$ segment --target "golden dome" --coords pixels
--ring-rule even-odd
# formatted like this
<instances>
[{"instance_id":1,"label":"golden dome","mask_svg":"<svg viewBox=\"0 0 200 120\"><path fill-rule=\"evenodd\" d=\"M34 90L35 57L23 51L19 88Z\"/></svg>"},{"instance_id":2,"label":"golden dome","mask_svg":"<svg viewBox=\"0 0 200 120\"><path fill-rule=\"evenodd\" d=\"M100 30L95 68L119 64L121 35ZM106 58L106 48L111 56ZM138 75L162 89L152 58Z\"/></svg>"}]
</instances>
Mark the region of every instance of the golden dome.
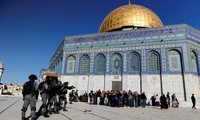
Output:
<instances>
[{"instance_id":1,"label":"golden dome","mask_svg":"<svg viewBox=\"0 0 200 120\"><path fill-rule=\"evenodd\" d=\"M107 32L112 31L121 30L124 28L130 27L135 28L145 28L158 27L162 27L163 25L161 21L157 15L154 12L147 8L146 7L134 4L128 4L130 5L125 5L117 8L117 9L114 10L108 15L107 16L102 23L100 27L99 32Z\"/></svg>"}]
</instances>

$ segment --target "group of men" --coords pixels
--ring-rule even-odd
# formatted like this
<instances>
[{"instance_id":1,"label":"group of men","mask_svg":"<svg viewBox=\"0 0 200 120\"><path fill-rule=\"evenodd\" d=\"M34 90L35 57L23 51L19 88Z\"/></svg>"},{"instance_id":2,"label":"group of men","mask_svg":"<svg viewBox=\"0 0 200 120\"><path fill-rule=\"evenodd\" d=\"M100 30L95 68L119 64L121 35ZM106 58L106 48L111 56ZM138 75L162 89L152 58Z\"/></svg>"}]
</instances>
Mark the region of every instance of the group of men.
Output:
<instances>
[{"instance_id":1,"label":"group of men","mask_svg":"<svg viewBox=\"0 0 200 120\"><path fill-rule=\"evenodd\" d=\"M68 86L68 82L61 83L61 81L59 81L57 77L53 76L46 76L46 79L38 85L37 86L37 82L34 81L37 80L37 76L33 74L32 74L28 77L29 79L29 81L24 84L23 87L23 91L22 91L24 103L23 102L22 113L22 120L26 120L27 119L25 115L28 107L30 104L31 112L31 120L36 120L42 113L44 117L49 117L49 113L50 114L54 113L55 114L59 113L59 110L63 109L63 111L67 111L66 108L67 101L66 96L68 90L76 88L73 86ZM36 104L39 94L39 92L42 99L42 104L39 109L37 113L36 112ZM63 107L60 106L64 105L63 106Z\"/></svg>"}]
</instances>

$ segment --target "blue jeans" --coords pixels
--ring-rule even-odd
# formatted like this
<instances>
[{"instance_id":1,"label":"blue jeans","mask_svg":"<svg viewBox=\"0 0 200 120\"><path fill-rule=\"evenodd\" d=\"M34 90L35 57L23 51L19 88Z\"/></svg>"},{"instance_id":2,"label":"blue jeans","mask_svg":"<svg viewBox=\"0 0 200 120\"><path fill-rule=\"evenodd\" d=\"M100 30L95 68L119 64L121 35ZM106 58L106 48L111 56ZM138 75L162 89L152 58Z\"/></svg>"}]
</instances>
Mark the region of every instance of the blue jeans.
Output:
<instances>
[{"instance_id":1,"label":"blue jeans","mask_svg":"<svg viewBox=\"0 0 200 120\"><path fill-rule=\"evenodd\" d=\"M135 107L138 107L138 98L135 98Z\"/></svg>"},{"instance_id":2,"label":"blue jeans","mask_svg":"<svg viewBox=\"0 0 200 120\"><path fill-rule=\"evenodd\" d=\"M146 99L142 99L142 107L144 108L146 104Z\"/></svg>"}]
</instances>

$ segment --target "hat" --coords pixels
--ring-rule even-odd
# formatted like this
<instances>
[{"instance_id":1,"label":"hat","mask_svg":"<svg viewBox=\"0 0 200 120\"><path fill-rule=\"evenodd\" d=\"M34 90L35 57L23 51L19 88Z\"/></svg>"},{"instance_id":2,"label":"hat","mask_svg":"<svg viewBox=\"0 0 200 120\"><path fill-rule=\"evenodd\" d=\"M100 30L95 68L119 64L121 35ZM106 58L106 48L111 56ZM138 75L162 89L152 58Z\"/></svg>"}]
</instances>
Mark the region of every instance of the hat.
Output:
<instances>
[{"instance_id":1,"label":"hat","mask_svg":"<svg viewBox=\"0 0 200 120\"><path fill-rule=\"evenodd\" d=\"M31 74L28 78L31 80L37 80L37 76L35 74Z\"/></svg>"}]
</instances>

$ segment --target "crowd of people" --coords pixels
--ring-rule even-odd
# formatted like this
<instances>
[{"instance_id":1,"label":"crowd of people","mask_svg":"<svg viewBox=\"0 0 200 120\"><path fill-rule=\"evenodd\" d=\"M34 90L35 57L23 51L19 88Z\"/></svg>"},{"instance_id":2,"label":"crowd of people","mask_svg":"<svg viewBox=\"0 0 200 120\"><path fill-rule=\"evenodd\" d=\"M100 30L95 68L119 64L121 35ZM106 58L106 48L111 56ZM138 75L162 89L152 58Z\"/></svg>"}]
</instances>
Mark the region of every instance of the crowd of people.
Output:
<instances>
[{"instance_id":1,"label":"crowd of people","mask_svg":"<svg viewBox=\"0 0 200 120\"><path fill-rule=\"evenodd\" d=\"M112 90L110 91L102 91L99 89L98 91L94 92L91 90L89 94L89 104L107 105L109 106L116 107L128 107L128 108L136 106L134 107L136 107L140 106L144 108L146 106L146 102L147 98L144 91L142 94L139 94L137 91L133 92L131 90L127 91L122 91L124 92Z\"/></svg>"},{"instance_id":2,"label":"crowd of people","mask_svg":"<svg viewBox=\"0 0 200 120\"><path fill-rule=\"evenodd\" d=\"M140 107L145 108L146 105L159 106L160 106L161 109L170 107L170 105L175 108L176 108L180 105L179 104L178 100L175 94L173 94L170 98L169 91L166 96L163 94L162 93L160 97L158 94L152 96L151 99L151 103L148 102L146 97L145 92L144 92L140 94L137 91L133 92L131 90L127 91L117 91L113 90L109 91L101 91L99 88L99 90L95 92L91 90L88 96L89 98L89 104L105 105L115 107L126 107L128 108L133 107L137 107L142 106ZM172 103L169 102L171 101Z\"/></svg>"},{"instance_id":3,"label":"crowd of people","mask_svg":"<svg viewBox=\"0 0 200 120\"><path fill-rule=\"evenodd\" d=\"M113 91L115 90L104 92L106 91L102 91L99 89L98 91L94 92L91 90L91 92L89 94L89 103L91 104L106 105L114 107L120 107L124 106L125 107L140 106L140 97L141 97L136 90L136 92L134 92L134 93L129 90L128 92L124 91L123 92L117 91ZM146 97L144 92L143 96Z\"/></svg>"},{"instance_id":4,"label":"crowd of people","mask_svg":"<svg viewBox=\"0 0 200 120\"><path fill-rule=\"evenodd\" d=\"M175 94L172 95L170 99L170 96L168 91L166 97L165 94L161 94L160 98L157 93L155 96L154 94L151 98L152 104L152 106L161 106L161 109L170 107L170 105L174 108L175 108L179 107L179 103L177 98Z\"/></svg>"}]
</instances>

